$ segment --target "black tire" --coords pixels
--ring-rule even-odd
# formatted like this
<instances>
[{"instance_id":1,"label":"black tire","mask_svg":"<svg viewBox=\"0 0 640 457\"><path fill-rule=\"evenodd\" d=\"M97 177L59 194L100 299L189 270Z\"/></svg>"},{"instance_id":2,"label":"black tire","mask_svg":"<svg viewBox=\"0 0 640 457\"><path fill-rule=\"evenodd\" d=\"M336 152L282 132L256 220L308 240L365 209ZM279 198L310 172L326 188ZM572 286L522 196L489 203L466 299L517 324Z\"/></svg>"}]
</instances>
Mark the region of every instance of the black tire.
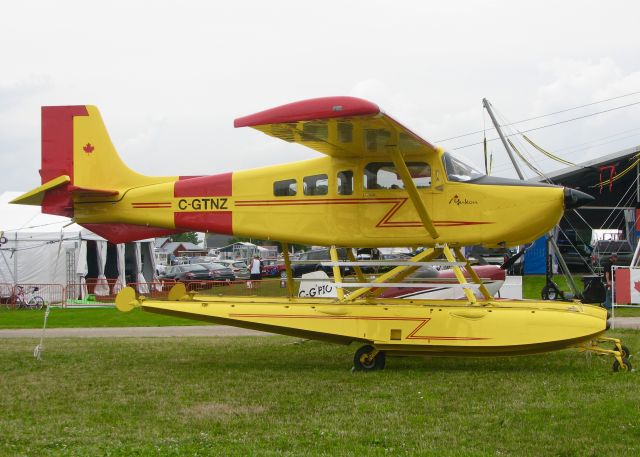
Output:
<instances>
[{"instance_id":1,"label":"black tire","mask_svg":"<svg viewBox=\"0 0 640 457\"><path fill-rule=\"evenodd\" d=\"M614 372L628 372L632 371L633 367L632 366L627 358L623 358L622 360L623 362L623 366L621 366L617 359L614 362L612 368Z\"/></svg>"},{"instance_id":2,"label":"black tire","mask_svg":"<svg viewBox=\"0 0 640 457\"><path fill-rule=\"evenodd\" d=\"M32 309L36 309L38 310L42 309L45 303L44 299L39 296L35 296L30 299L28 304L28 308Z\"/></svg>"},{"instance_id":3,"label":"black tire","mask_svg":"<svg viewBox=\"0 0 640 457\"><path fill-rule=\"evenodd\" d=\"M621 344L621 347L622 351L621 356L623 359L627 359L631 356L631 352L629 348L626 346ZM617 346L614 346L614 350L617 350Z\"/></svg>"},{"instance_id":4,"label":"black tire","mask_svg":"<svg viewBox=\"0 0 640 457\"><path fill-rule=\"evenodd\" d=\"M355 352L354 359L354 369L357 371L363 371L384 370L386 363L386 356L384 351L379 351L374 358L369 360L368 355L375 351L374 346L366 345L360 348Z\"/></svg>"},{"instance_id":5,"label":"black tire","mask_svg":"<svg viewBox=\"0 0 640 457\"><path fill-rule=\"evenodd\" d=\"M556 300L558 297L558 293L556 289L552 287L546 286L544 286L543 290L542 288L541 296L543 300Z\"/></svg>"}]
</instances>

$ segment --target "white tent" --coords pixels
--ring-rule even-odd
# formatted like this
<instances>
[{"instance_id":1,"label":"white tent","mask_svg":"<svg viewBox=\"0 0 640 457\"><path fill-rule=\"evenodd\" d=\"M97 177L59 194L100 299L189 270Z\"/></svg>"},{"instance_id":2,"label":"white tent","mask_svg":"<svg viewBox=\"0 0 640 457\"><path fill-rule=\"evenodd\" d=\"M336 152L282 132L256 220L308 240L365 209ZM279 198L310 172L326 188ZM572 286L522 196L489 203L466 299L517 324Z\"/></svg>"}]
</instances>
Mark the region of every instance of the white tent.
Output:
<instances>
[{"instance_id":1,"label":"white tent","mask_svg":"<svg viewBox=\"0 0 640 457\"><path fill-rule=\"evenodd\" d=\"M97 279L94 293L99 296L117 292L126 282L126 262L131 266L130 282L146 282L154 280L155 269L152 239L128 245L117 245L108 256L108 241L64 217L42 214L39 207L9 204L8 202L19 195L19 192L6 192L0 195L0 242L0 284L54 284L64 286L82 283L91 270ZM108 262L113 266L111 274L111 287L107 282L105 268ZM82 295L84 287L78 287L78 294ZM141 292L145 292L145 284L139 286Z\"/></svg>"}]
</instances>

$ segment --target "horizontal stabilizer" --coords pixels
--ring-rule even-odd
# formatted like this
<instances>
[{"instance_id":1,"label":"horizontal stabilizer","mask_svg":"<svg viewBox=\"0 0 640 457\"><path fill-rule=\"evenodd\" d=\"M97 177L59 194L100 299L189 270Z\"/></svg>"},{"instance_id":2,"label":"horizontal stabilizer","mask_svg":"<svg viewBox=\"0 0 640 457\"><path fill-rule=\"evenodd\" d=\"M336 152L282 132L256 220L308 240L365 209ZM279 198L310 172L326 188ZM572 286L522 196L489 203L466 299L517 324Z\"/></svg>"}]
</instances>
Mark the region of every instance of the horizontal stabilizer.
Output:
<instances>
[{"instance_id":1,"label":"horizontal stabilizer","mask_svg":"<svg viewBox=\"0 0 640 457\"><path fill-rule=\"evenodd\" d=\"M69 187L69 191L73 193L74 195L84 197L100 196L104 197L109 196L115 196L119 195L119 191L111 189L102 189L83 187L75 186L73 185Z\"/></svg>"},{"instance_id":2,"label":"horizontal stabilizer","mask_svg":"<svg viewBox=\"0 0 640 457\"><path fill-rule=\"evenodd\" d=\"M19 204L41 206L46 192L61 186L67 184L71 181L70 177L66 175L61 175L22 195L12 200L10 203L15 204Z\"/></svg>"}]
</instances>

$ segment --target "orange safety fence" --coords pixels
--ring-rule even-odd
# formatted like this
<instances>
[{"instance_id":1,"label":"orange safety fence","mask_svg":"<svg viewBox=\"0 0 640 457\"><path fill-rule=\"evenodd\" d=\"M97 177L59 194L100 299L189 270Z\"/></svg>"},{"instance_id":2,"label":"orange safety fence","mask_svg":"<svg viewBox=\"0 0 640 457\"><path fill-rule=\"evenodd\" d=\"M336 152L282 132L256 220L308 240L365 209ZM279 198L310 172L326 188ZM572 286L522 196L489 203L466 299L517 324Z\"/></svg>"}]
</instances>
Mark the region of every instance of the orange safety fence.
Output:
<instances>
[{"instance_id":1,"label":"orange safety fence","mask_svg":"<svg viewBox=\"0 0 640 457\"><path fill-rule=\"evenodd\" d=\"M119 285L116 279L108 279L99 281L94 278L90 278L84 283L80 283L68 284L66 290L66 306L81 306L85 307L96 306L104 306L107 304L113 304L118 293L123 287ZM170 289L175 285L175 281L171 280L164 280L159 282L137 283L129 283L125 285L134 288L138 294L145 295L146 297L160 299L166 298Z\"/></svg>"},{"instance_id":2,"label":"orange safety fence","mask_svg":"<svg viewBox=\"0 0 640 457\"><path fill-rule=\"evenodd\" d=\"M40 309L48 305L57 306L63 305L65 296L64 292L64 288L61 284L21 283L16 284L0 283L0 304L12 309Z\"/></svg>"},{"instance_id":3,"label":"orange safety fence","mask_svg":"<svg viewBox=\"0 0 640 457\"><path fill-rule=\"evenodd\" d=\"M17 308L39 308L47 305L67 307L99 307L113 305L117 294L122 288L115 279L104 279L99 281L95 278L88 278L84 283L69 283L66 287L61 284L22 284L0 283L0 306L5 306L12 309ZM188 291L205 295L228 296L265 296L282 297L287 296L286 281L274 278L259 280L214 281L193 281L184 283ZM134 288L138 294L155 299L166 299L171 288L177 283L173 280L163 280L158 282L140 283L128 283L127 286Z\"/></svg>"}]
</instances>

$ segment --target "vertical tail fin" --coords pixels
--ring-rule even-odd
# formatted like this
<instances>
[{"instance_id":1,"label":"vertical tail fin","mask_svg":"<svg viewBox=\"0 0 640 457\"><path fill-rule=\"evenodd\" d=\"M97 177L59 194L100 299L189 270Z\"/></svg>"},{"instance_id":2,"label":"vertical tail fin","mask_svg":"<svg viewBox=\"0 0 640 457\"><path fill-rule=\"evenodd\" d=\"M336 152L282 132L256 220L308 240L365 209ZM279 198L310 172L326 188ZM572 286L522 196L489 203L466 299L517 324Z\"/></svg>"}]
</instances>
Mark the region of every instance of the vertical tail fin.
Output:
<instances>
[{"instance_id":1,"label":"vertical tail fin","mask_svg":"<svg viewBox=\"0 0 640 457\"><path fill-rule=\"evenodd\" d=\"M11 203L41 205L44 213L73 217L73 209L74 197L99 197L108 199L115 198L131 187L163 182L173 178L142 176L127 167L116 152L97 108L93 106L53 106L42 108L42 165L40 172L42 182L41 186L15 199Z\"/></svg>"}]
</instances>

